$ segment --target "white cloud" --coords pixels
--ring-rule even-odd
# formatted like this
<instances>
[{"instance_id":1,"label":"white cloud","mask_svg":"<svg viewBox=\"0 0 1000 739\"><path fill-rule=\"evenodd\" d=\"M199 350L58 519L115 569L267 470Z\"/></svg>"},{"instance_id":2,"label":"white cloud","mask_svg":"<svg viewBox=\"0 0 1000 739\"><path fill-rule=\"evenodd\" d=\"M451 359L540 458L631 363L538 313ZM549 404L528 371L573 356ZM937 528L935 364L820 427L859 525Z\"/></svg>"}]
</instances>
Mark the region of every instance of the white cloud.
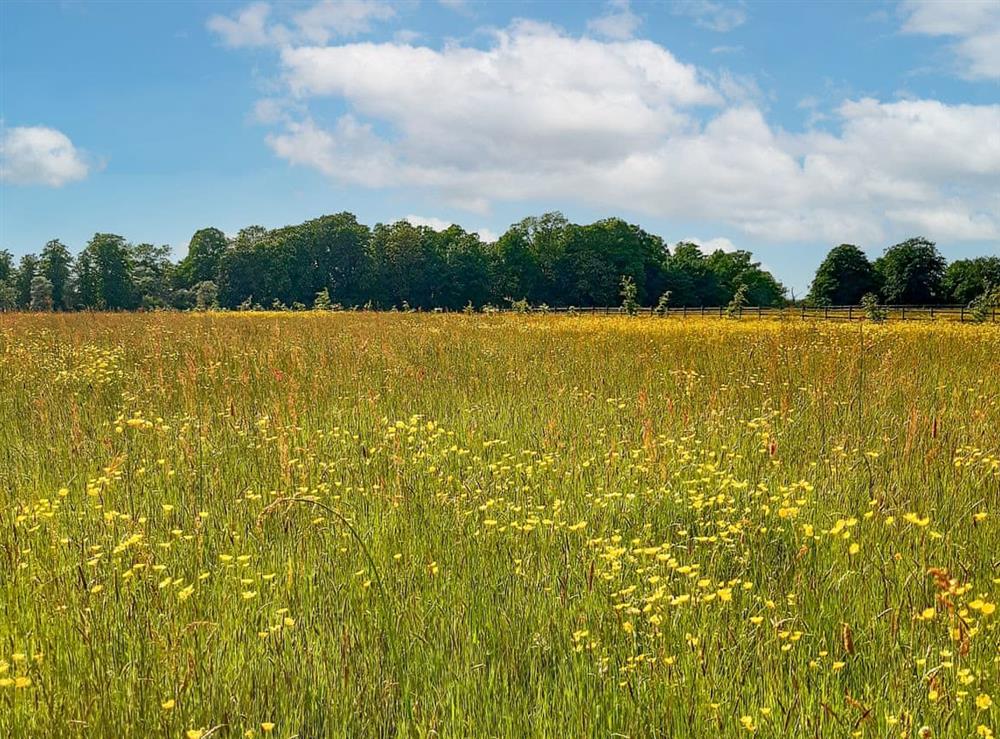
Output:
<instances>
[{"instance_id":1,"label":"white cloud","mask_svg":"<svg viewBox=\"0 0 1000 739\"><path fill-rule=\"evenodd\" d=\"M439 50L393 43L358 43L283 49L281 59L289 95L304 109L314 96L342 98L350 112L330 122L299 114L267 138L276 154L294 164L313 167L342 182L370 187L424 188L449 205L484 214L495 201L568 201L671 218L722 221L750 235L776 240L833 240L871 243L918 230L935 239L986 239L1000 233L1000 105L950 105L932 100L882 102L872 99L849 100L830 112L830 132L791 133L771 126L754 100L755 92L724 74L711 78L651 41L603 41L569 36L550 26L521 21L497 33L487 49L451 44Z\"/></svg>"},{"instance_id":2,"label":"white cloud","mask_svg":"<svg viewBox=\"0 0 1000 739\"><path fill-rule=\"evenodd\" d=\"M391 6L378 0L323 0L307 10L296 15L294 19L304 40L311 43L325 43L333 36L351 36L370 31L373 21L384 21L393 18L396 13Z\"/></svg>"},{"instance_id":3,"label":"white cloud","mask_svg":"<svg viewBox=\"0 0 1000 739\"><path fill-rule=\"evenodd\" d=\"M693 19L698 26L722 33L728 32L744 24L748 17L746 10L742 2L728 2L708 0L676 0L673 7L673 12Z\"/></svg>"},{"instance_id":4,"label":"white cloud","mask_svg":"<svg viewBox=\"0 0 1000 739\"><path fill-rule=\"evenodd\" d=\"M429 217L410 214L404 219L414 226L425 226L437 231L443 231L449 229L454 223L449 221L435 217ZM499 238L497 233L487 228L480 228L473 231L485 242L490 242L495 241Z\"/></svg>"},{"instance_id":5,"label":"white cloud","mask_svg":"<svg viewBox=\"0 0 1000 739\"><path fill-rule=\"evenodd\" d=\"M731 252L736 251L737 247L730 239L723 237L718 237L705 240L692 237L682 239L671 246L675 247L682 242L692 243L697 245L703 253L710 254L717 250L721 250L725 252Z\"/></svg>"},{"instance_id":6,"label":"white cloud","mask_svg":"<svg viewBox=\"0 0 1000 739\"><path fill-rule=\"evenodd\" d=\"M642 22L641 18L632 11L629 0L610 0L607 4L608 10L605 14L587 22L587 28L598 35L615 40L626 40L632 38Z\"/></svg>"},{"instance_id":7,"label":"white cloud","mask_svg":"<svg viewBox=\"0 0 1000 739\"><path fill-rule=\"evenodd\" d=\"M82 154L65 134L55 129L41 126L5 128L0 135L0 180L17 185L42 185L57 187L83 179L88 175L89 167Z\"/></svg>"},{"instance_id":8,"label":"white cloud","mask_svg":"<svg viewBox=\"0 0 1000 739\"><path fill-rule=\"evenodd\" d=\"M1000 80L1000 3L995 0L904 0L900 6L904 19L902 30L907 33L955 38L952 48L959 62L961 74L967 78Z\"/></svg>"},{"instance_id":9,"label":"white cloud","mask_svg":"<svg viewBox=\"0 0 1000 739\"><path fill-rule=\"evenodd\" d=\"M565 36L552 27L523 22L497 34L494 45L486 50L452 45L440 50L389 43L290 48L281 53L289 88L299 97L334 96L346 98L357 113L390 124L397 130L393 150L413 166L430 170L466 169L471 161L479 168L529 162L532 168L560 168L565 161L583 157L592 163L619 160L636 147L647 148L668 132L692 127L692 119L680 108L721 103L721 96L704 83L694 66L681 64L666 50L646 40L608 43Z\"/></svg>"},{"instance_id":10,"label":"white cloud","mask_svg":"<svg viewBox=\"0 0 1000 739\"><path fill-rule=\"evenodd\" d=\"M233 16L214 15L209 18L206 27L219 35L225 45L234 48L248 47L281 46L293 43L325 44L335 37L350 37L370 31L374 22L388 20L396 16L392 6L380 0L321 0L306 9L291 15L289 25L270 22L272 7L268 2L254 2L241 9Z\"/></svg>"},{"instance_id":11,"label":"white cloud","mask_svg":"<svg viewBox=\"0 0 1000 739\"><path fill-rule=\"evenodd\" d=\"M226 46L234 48L265 46L287 40L287 29L267 26L270 13L270 5L265 2L255 2L243 8L233 17L218 15L211 16L206 24L208 28L219 35Z\"/></svg>"}]
</instances>

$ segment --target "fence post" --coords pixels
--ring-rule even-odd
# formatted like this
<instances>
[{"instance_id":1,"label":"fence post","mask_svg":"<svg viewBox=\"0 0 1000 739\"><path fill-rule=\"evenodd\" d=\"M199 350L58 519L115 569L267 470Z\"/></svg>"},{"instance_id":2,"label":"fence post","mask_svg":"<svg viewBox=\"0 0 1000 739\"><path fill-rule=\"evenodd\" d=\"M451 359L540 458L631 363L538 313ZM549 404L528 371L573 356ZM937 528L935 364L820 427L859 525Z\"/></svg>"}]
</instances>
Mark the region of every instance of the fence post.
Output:
<instances>
[{"instance_id":1,"label":"fence post","mask_svg":"<svg viewBox=\"0 0 1000 739\"><path fill-rule=\"evenodd\" d=\"M964 323L965 310L965 306L963 305L962 305L960 313L960 323Z\"/></svg>"},{"instance_id":2,"label":"fence post","mask_svg":"<svg viewBox=\"0 0 1000 739\"><path fill-rule=\"evenodd\" d=\"M686 304L683 308L682 316L685 318L687 317L687 308Z\"/></svg>"},{"instance_id":3,"label":"fence post","mask_svg":"<svg viewBox=\"0 0 1000 739\"><path fill-rule=\"evenodd\" d=\"M762 318L762 308L763 307L759 306L757 308L757 314L758 319Z\"/></svg>"},{"instance_id":4,"label":"fence post","mask_svg":"<svg viewBox=\"0 0 1000 739\"><path fill-rule=\"evenodd\" d=\"M705 307L703 304L701 307L701 316L704 317L705 315Z\"/></svg>"},{"instance_id":5,"label":"fence post","mask_svg":"<svg viewBox=\"0 0 1000 739\"><path fill-rule=\"evenodd\" d=\"M848 318L850 322L851 321L853 320L853 306L849 306Z\"/></svg>"},{"instance_id":6,"label":"fence post","mask_svg":"<svg viewBox=\"0 0 1000 739\"><path fill-rule=\"evenodd\" d=\"M829 318L829 306L827 305L828 306L824 306L824 320L828 320Z\"/></svg>"},{"instance_id":7,"label":"fence post","mask_svg":"<svg viewBox=\"0 0 1000 739\"><path fill-rule=\"evenodd\" d=\"M741 320L743 316L743 307L741 304L739 307L739 312L738 316Z\"/></svg>"},{"instance_id":8,"label":"fence post","mask_svg":"<svg viewBox=\"0 0 1000 739\"><path fill-rule=\"evenodd\" d=\"M905 305L901 307L901 320L905 321L906 319L906 307Z\"/></svg>"},{"instance_id":9,"label":"fence post","mask_svg":"<svg viewBox=\"0 0 1000 739\"><path fill-rule=\"evenodd\" d=\"M933 321L934 317L934 307L935 306L931 305L930 310L930 317Z\"/></svg>"}]
</instances>

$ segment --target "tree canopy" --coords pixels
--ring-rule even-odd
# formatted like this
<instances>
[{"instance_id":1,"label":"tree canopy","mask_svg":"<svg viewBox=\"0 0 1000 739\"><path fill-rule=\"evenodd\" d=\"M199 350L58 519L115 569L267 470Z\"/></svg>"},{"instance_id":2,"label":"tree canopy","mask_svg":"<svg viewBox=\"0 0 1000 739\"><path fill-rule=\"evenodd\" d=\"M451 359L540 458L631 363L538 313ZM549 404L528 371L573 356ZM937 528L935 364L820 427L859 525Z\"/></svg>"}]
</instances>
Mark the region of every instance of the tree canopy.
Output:
<instances>
[{"instance_id":1,"label":"tree canopy","mask_svg":"<svg viewBox=\"0 0 1000 739\"><path fill-rule=\"evenodd\" d=\"M918 236L887 248L884 254L875 261L874 268L881 284L881 294L887 304L931 304L941 302L945 295L943 289L943 279L946 263L933 242Z\"/></svg>"},{"instance_id":2,"label":"tree canopy","mask_svg":"<svg viewBox=\"0 0 1000 739\"><path fill-rule=\"evenodd\" d=\"M201 228L193 234L185 256L175 263L168 247L146 243L134 244L117 234L96 233L75 258L58 238L45 244L39 255L25 254L16 265L9 251L0 250L0 309L99 310L298 307L327 306L453 310L517 304L588 307L617 305L622 299L622 285L629 285L630 301L642 306L725 306L736 300L751 307L784 305L786 288L746 250L708 252L695 243L681 242L672 248L660 237L617 217L576 225L557 212L526 218L510 226L496 241L487 241L455 224L441 231L403 221L367 227L351 213L343 212L276 229L250 225L229 238L220 228ZM870 292L886 303L970 302L1000 283L1000 257L960 260L947 267L933 242L917 237L889 247L873 264L856 245L842 244L832 249L817 269L806 301L815 304L856 304Z\"/></svg>"},{"instance_id":3,"label":"tree canopy","mask_svg":"<svg viewBox=\"0 0 1000 739\"><path fill-rule=\"evenodd\" d=\"M878 281L874 267L860 248L852 244L841 244L830 251L818 268L809 290L807 300L814 305L854 305L859 303L864 295L878 292Z\"/></svg>"}]
</instances>

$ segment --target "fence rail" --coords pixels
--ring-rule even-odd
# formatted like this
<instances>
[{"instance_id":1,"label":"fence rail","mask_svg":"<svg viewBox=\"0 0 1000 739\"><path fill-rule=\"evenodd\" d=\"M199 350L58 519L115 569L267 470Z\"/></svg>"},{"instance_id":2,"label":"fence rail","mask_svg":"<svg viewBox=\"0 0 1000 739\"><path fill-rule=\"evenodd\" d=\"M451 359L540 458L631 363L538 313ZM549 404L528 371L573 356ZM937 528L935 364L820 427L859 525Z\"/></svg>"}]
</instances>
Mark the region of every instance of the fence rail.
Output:
<instances>
[{"instance_id":1,"label":"fence rail","mask_svg":"<svg viewBox=\"0 0 1000 739\"><path fill-rule=\"evenodd\" d=\"M866 320L867 314L863 306L808 306L776 307L745 306L732 312L732 317L746 319L780 318L785 319L843 321ZM879 307L887 321L932 321L971 322L975 320L974 312L970 307L963 305L892 305ZM722 317L731 314L726 306L679 306L658 310L653 307L640 307L637 314L661 317ZM529 308L526 312L537 313L603 314L609 315L622 313L622 307L587 307ZM1000 317L1000 313L995 306L987 310L986 321L996 323Z\"/></svg>"}]
</instances>

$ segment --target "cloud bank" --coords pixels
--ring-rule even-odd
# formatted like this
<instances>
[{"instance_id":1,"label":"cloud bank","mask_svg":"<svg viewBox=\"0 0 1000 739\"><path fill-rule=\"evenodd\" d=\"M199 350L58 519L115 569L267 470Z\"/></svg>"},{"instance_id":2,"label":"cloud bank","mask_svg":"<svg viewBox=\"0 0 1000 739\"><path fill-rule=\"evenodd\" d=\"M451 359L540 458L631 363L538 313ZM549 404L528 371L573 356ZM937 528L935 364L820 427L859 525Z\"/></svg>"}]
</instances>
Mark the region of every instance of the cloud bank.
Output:
<instances>
[{"instance_id":1,"label":"cloud bank","mask_svg":"<svg viewBox=\"0 0 1000 739\"><path fill-rule=\"evenodd\" d=\"M768 123L763 110L724 75L714 75L682 61L655 42L630 38L634 26L600 25L613 14L632 13L627 3L615 2L591 26L596 37L571 35L554 26L523 20L492 33L485 47L453 42L439 49L400 42L284 43L277 52L287 111L266 139L275 154L293 164L313 168L342 183L374 188L421 188L450 205L481 213L500 201L569 201L663 217L720 221L751 235L776 241L850 240L870 244L901 234L923 233L935 239L980 240L1000 237L1000 105L952 105L933 100L883 101L871 98L846 100L833 112L830 131L789 132ZM742 7L689 2L681 9L725 31L742 19L713 10ZM326 98L343 101L348 112L331 119L309 114L309 102Z\"/></svg>"}]
</instances>

